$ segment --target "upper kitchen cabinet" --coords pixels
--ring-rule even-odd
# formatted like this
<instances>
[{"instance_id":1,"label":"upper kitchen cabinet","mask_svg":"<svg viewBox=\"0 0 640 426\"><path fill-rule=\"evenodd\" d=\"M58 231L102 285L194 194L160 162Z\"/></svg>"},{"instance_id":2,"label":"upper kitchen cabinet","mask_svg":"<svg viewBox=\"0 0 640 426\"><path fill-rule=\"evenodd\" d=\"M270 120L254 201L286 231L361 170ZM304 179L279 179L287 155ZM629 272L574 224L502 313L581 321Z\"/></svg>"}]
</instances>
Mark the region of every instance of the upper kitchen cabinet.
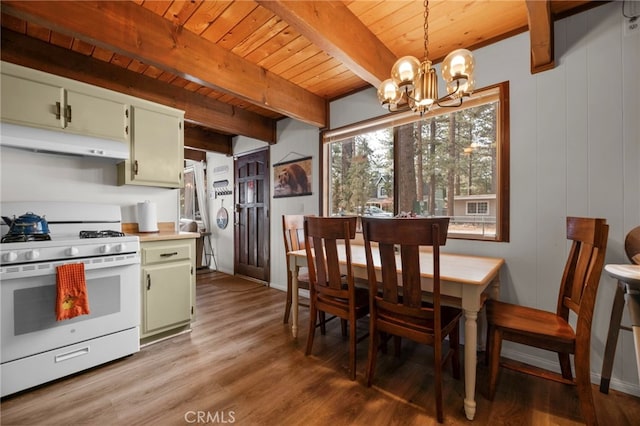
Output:
<instances>
[{"instance_id":1,"label":"upper kitchen cabinet","mask_svg":"<svg viewBox=\"0 0 640 426\"><path fill-rule=\"evenodd\" d=\"M183 126L184 112L171 108L150 104L148 105L137 105L132 108L132 132L130 160L118 164L118 185L129 184L176 188L183 186L183 160L184 138Z\"/></svg>"},{"instance_id":2,"label":"upper kitchen cabinet","mask_svg":"<svg viewBox=\"0 0 640 426\"><path fill-rule=\"evenodd\" d=\"M2 91L0 116L2 121L16 124L84 135L129 143L130 139L130 105L127 98L115 92L2 61L0 81Z\"/></svg>"}]
</instances>

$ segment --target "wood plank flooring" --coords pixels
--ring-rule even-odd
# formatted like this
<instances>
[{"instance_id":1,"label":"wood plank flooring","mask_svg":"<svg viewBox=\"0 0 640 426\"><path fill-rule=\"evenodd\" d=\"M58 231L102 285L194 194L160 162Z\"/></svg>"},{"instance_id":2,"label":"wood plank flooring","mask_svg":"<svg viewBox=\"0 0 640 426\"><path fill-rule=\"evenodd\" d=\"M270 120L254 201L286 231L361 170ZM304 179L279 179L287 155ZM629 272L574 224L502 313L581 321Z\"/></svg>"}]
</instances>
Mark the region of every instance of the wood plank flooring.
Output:
<instances>
[{"instance_id":1,"label":"wood plank flooring","mask_svg":"<svg viewBox=\"0 0 640 426\"><path fill-rule=\"evenodd\" d=\"M357 381L350 381L347 376L348 348L337 321L328 324L326 337L317 333L312 355L306 358L304 351L307 332L308 310L303 307L300 314L301 331L297 341L291 338L289 325L282 324L285 293L256 283L215 273L198 275L197 296L197 319L191 332L144 348L137 354L25 392L4 398L0 406L0 424L5 425L175 425L195 424L284 425L436 425L430 349L404 341L401 357L396 359L390 344L388 355L380 355L373 388L363 385L368 339L358 343ZM494 402L486 400L486 368L481 364L478 369L477 414L473 423L465 419L463 407L464 382L453 379L449 368L444 375L445 424L484 425L583 425L575 388L503 370ZM640 418L640 399L614 391L604 396L593 386L600 425L637 425ZM359 333L366 333L366 320L359 323Z\"/></svg>"}]
</instances>

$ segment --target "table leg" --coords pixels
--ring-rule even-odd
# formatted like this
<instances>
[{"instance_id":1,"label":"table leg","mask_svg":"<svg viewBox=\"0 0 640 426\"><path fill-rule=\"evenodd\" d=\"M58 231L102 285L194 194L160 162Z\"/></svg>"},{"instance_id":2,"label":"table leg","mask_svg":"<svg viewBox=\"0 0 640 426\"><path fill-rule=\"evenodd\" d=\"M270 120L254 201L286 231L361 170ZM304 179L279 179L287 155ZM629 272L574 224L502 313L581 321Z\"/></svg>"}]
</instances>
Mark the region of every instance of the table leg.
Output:
<instances>
[{"instance_id":1,"label":"table leg","mask_svg":"<svg viewBox=\"0 0 640 426\"><path fill-rule=\"evenodd\" d=\"M637 370L640 378L640 291L627 287L625 298L629 313L634 340L634 344L636 354Z\"/></svg>"},{"instance_id":2,"label":"table leg","mask_svg":"<svg viewBox=\"0 0 640 426\"><path fill-rule=\"evenodd\" d=\"M298 277L299 267L295 265L295 268L292 274L292 310L291 314L292 318L292 334L294 338L297 338L298 328L298 301L299 297L298 292Z\"/></svg>"},{"instance_id":3,"label":"table leg","mask_svg":"<svg viewBox=\"0 0 640 426\"><path fill-rule=\"evenodd\" d=\"M466 416L468 420L473 420L476 412L475 392L477 361L477 321L478 311L464 309L465 323L465 334L464 357L465 391L464 407Z\"/></svg>"},{"instance_id":4,"label":"table leg","mask_svg":"<svg viewBox=\"0 0 640 426\"><path fill-rule=\"evenodd\" d=\"M600 388L600 392L603 393L608 394L612 370L619 333L624 307L624 295L625 291L623 282L618 281L611 314L609 327L603 360Z\"/></svg>"}]
</instances>

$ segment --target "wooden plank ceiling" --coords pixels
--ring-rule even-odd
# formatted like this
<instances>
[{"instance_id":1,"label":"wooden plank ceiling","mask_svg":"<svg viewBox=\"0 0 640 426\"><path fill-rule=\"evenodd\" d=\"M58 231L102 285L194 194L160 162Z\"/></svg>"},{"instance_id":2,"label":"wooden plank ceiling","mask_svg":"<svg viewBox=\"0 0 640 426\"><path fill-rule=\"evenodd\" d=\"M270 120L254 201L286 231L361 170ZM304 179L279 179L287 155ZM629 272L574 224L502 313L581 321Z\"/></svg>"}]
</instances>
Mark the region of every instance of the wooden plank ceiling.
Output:
<instances>
[{"instance_id":1,"label":"wooden plank ceiling","mask_svg":"<svg viewBox=\"0 0 640 426\"><path fill-rule=\"evenodd\" d=\"M242 135L272 143L276 142L275 122L284 117L291 117L321 128L327 127L327 102L372 85L376 86L387 77L395 60L405 54L423 58L423 3L419 1L274 1L145 0L117 1L3 1L0 5L2 13L2 60L27 66L183 109L187 123L186 144L199 149L231 153L231 136ZM532 72L553 68L553 21L601 3L585 1L518 0L506 1L471 0L461 1L431 0L429 10L429 58L437 64L451 50L461 47L475 49L530 29Z\"/></svg>"}]
</instances>

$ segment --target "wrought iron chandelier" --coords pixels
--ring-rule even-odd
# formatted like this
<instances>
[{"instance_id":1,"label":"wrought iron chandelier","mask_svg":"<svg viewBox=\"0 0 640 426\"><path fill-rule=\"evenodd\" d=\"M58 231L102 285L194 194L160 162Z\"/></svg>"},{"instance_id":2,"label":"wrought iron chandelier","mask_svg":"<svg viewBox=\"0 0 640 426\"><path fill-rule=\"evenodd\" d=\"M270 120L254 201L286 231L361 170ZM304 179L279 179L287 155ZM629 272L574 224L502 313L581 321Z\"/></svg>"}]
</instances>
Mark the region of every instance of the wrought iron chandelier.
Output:
<instances>
[{"instance_id":1,"label":"wrought iron chandelier","mask_svg":"<svg viewBox=\"0 0 640 426\"><path fill-rule=\"evenodd\" d=\"M456 49L447 55L441 65L442 76L445 81L448 95L442 98L438 98L438 84L436 72L432 67L432 63L428 58L428 33L429 1L424 0L424 58L422 62L412 56L404 56L397 60L391 71L391 78L382 82L378 89L377 93L380 103L391 111L399 110L407 107L421 115L427 111L435 104L442 107L456 107L461 105L464 97L470 96L475 86L474 74L475 61L471 52L466 49ZM457 100L456 104L442 104L448 100Z\"/></svg>"}]
</instances>

